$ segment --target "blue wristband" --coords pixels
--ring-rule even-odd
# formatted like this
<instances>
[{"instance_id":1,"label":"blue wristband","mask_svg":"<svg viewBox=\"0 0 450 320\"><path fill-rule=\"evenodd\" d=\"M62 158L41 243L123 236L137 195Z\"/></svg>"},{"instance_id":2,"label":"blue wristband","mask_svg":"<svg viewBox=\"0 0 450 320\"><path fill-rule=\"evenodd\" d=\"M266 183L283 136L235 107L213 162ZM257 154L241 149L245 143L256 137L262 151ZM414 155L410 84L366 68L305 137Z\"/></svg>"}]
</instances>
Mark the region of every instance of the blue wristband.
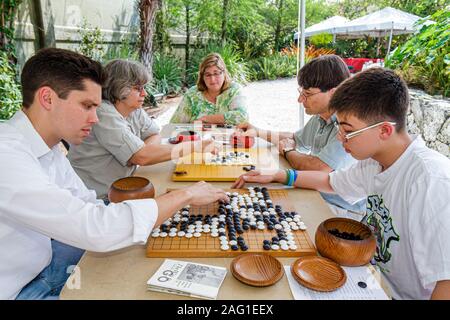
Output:
<instances>
[{"instance_id":1,"label":"blue wristband","mask_svg":"<svg viewBox=\"0 0 450 320\"><path fill-rule=\"evenodd\" d=\"M289 169L289 179L288 186L293 186L294 180L294 172L296 172L292 169Z\"/></svg>"},{"instance_id":2,"label":"blue wristband","mask_svg":"<svg viewBox=\"0 0 450 320\"><path fill-rule=\"evenodd\" d=\"M294 185L296 181L298 176L298 172L295 170L293 170L294 176L292 185Z\"/></svg>"}]
</instances>

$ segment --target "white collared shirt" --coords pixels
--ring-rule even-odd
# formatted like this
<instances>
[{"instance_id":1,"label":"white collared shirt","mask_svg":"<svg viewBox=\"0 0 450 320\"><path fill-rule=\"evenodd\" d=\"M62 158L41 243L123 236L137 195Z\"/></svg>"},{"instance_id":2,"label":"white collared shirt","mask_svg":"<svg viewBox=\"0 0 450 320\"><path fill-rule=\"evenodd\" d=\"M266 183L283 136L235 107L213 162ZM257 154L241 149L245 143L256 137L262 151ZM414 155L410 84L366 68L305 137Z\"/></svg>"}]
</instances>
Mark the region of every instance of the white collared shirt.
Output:
<instances>
[{"instance_id":1,"label":"white collared shirt","mask_svg":"<svg viewBox=\"0 0 450 320\"><path fill-rule=\"evenodd\" d=\"M102 201L97 201L95 192L88 190L72 168L69 162L57 146L50 149L36 131L26 115L19 110L10 121L0 124L0 299L14 299L24 286L36 277L50 262L52 257L51 238L76 247L92 251L104 252L118 249L135 244L145 244L158 216L158 207L153 199L126 201L122 203L105 206Z\"/></svg>"}]
</instances>

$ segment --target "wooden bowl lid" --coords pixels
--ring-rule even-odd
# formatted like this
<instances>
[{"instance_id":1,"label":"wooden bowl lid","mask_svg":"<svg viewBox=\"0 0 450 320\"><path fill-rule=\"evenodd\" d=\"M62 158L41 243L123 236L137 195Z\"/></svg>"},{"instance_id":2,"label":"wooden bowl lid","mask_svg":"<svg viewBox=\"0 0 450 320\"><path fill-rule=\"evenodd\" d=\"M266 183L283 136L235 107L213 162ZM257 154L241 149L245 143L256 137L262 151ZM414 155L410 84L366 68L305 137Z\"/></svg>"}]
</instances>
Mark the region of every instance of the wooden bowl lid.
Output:
<instances>
[{"instance_id":1,"label":"wooden bowl lid","mask_svg":"<svg viewBox=\"0 0 450 320\"><path fill-rule=\"evenodd\" d=\"M329 259L318 256L306 256L298 259L291 265L291 271L294 278L302 285L313 290L327 292L336 290L346 283L346 274L342 267L338 264Z\"/></svg>"},{"instance_id":2,"label":"wooden bowl lid","mask_svg":"<svg viewBox=\"0 0 450 320\"><path fill-rule=\"evenodd\" d=\"M275 258L266 254L258 254L250 253L248 254L242 254L234 259L231 264L231 271L234 277L240 281L248 285L260 287L273 285L283 277L284 273L284 269L281 263Z\"/></svg>"}]
</instances>

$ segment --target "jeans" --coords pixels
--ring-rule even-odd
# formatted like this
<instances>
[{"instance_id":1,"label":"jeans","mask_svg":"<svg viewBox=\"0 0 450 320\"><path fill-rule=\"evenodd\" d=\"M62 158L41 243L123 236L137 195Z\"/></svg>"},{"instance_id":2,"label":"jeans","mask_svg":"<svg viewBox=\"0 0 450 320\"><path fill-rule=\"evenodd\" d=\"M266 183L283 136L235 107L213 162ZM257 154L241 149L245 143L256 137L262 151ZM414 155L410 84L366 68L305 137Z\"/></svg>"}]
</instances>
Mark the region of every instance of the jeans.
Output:
<instances>
[{"instance_id":1,"label":"jeans","mask_svg":"<svg viewBox=\"0 0 450 320\"><path fill-rule=\"evenodd\" d=\"M68 267L69 267L77 264L84 252L84 250L70 246L54 240L51 241L52 249L52 259L50 263L46 268L42 270L40 274L24 287L16 298L18 300L57 300L62 289L70 275L70 268L68 273Z\"/></svg>"}]
</instances>

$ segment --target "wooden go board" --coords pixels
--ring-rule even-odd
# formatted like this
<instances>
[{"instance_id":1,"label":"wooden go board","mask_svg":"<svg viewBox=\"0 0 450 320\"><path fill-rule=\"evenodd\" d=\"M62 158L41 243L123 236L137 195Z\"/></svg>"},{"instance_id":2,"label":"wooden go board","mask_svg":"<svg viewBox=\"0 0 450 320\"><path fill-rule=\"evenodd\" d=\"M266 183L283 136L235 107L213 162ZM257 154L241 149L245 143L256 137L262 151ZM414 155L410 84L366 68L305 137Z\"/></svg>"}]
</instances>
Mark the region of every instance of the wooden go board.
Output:
<instances>
[{"instance_id":1,"label":"wooden go board","mask_svg":"<svg viewBox=\"0 0 450 320\"><path fill-rule=\"evenodd\" d=\"M180 159L179 160L172 176L172 181L234 181L241 175L245 173L244 167L248 167L248 164L236 165L219 165L205 164L205 154L194 153ZM253 165L258 169L278 169L278 156L274 157L268 148L252 148L248 149L238 148L224 148L222 152L243 152L249 154Z\"/></svg>"},{"instance_id":2,"label":"wooden go board","mask_svg":"<svg viewBox=\"0 0 450 320\"><path fill-rule=\"evenodd\" d=\"M248 246L248 251L236 250L221 250L220 241L218 237L213 237L208 233L203 233L200 237L196 238L174 237L154 238L150 236L147 244L146 257L234 257L246 253L263 253L279 257L294 257L310 255L316 255L316 249L307 232L300 230L292 231L297 248L296 250L264 250L263 245L263 240L268 240L277 235L276 230L257 230L250 229L241 234ZM289 199L286 190L268 190L274 205L281 205L284 211L296 211ZM218 203L198 207L191 206L189 215L208 214L212 215L217 214L218 204ZM246 193L247 189L240 189L238 190L228 190L231 192ZM301 215L302 213L297 211Z\"/></svg>"}]
</instances>

